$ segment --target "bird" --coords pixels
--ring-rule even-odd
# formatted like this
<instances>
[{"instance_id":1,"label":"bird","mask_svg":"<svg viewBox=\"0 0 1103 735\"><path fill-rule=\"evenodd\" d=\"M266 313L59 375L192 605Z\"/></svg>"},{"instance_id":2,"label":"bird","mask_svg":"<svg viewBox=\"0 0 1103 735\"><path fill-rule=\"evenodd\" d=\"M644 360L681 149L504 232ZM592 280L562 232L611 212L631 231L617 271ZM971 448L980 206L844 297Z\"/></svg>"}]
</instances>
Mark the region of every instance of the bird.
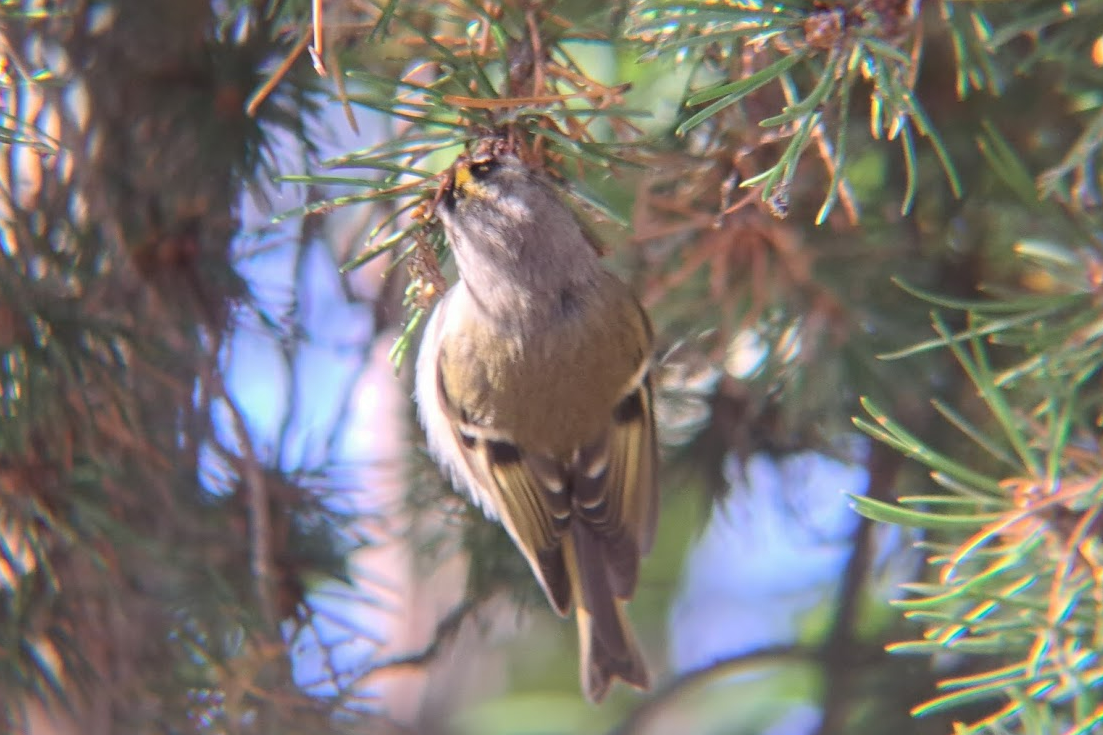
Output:
<instances>
[{"instance_id":1,"label":"bird","mask_svg":"<svg viewBox=\"0 0 1103 735\"><path fill-rule=\"evenodd\" d=\"M553 609L562 617L574 610L579 636L581 689L591 702L601 702L615 678L645 691L650 685L648 669L624 607L637 587L641 559L652 547L659 512L658 451L653 405L653 330L649 317L628 286L603 266L596 241L560 195L561 187L540 169L526 165L503 139L485 139L457 159L436 210L457 263L459 279L435 305L426 326L415 367L415 397L428 448L457 488L467 492L488 518L499 520L527 561Z\"/></svg>"}]
</instances>

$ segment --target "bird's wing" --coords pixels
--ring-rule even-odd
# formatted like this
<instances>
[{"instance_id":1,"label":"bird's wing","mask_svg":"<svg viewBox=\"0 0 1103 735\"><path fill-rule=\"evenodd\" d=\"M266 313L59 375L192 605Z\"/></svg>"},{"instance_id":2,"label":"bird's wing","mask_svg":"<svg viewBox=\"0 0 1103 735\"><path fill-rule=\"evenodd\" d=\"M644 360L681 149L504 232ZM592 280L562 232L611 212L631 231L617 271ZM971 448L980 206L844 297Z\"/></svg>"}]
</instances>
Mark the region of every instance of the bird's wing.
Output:
<instances>
[{"instance_id":1,"label":"bird's wing","mask_svg":"<svg viewBox=\"0 0 1103 735\"><path fill-rule=\"evenodd\" d=\"M435 362L432 367L419 365L419 403L432 399L440 409L440 416L427 429L439 455L490 516L497 516L529 563L554 609L565 615L571 604L571 583L562 553L562 541L572 523L584 522L593 530L604 557L588 561L607 570L608 583L616 597L629 598L636 585L640 557L651 548L658 511L657 452L650 377L650 326L646 316L633 300L633 315L638 314L642 360L610 418L609 428L601 438L581 448L569 465L518 446L508 434L470 418L480 414L480 406L463 406L461 396L450 396L444 384L441 360L448 360L448 352L435 345L425 357ZM434 329L433 319L426 333L429 339ZM420 383L431 374L432 386Z\"/></svg>"},{"instance_id":2,"label":"bird's wing","mask_svg":"<svg viewBox=\"0 0 1103 735\"><path fill-rule=\"evenodd\" d=\"M572 512L575 518L589 525L602 543L610 584L615 595L623 599L630 597L636 586L640 557L649 551L653 541L658 516L658 453L653 410L652 388L647 363L643 366L636 382L615 408L609 431L602 439L582 449L572 473Z\"/></svg>"},{"instance_id":3,"label":"bird's wing","mask_svg":"<svg viewBox=\"0 0 1103 735\"><path fill-rule=\"evenodd\" d=\"M451 426L466 466L485 504L495 509L502 522L530 564L553 607L564 615L571 604L570 582L560 549L563 537L572 523L584 522L593 529L603 551L603 559L588 560L607 569L608 582L616 597L629 598L636 587L640 559L651 547L658 513L657 450L650 378L644 372L614 410L609 430L601 439L581 449L574 465L565 468L555 460L524 451L505 436L463 420L466 412L450 400L442 385L437 386L445 410L452 418Z\"/></svg>"},{"instance_id":4,"label":"bird's wing","mask_svg":"<svg viewBox=\"0 0 1103 735\"><path fill-rule=\"evenodd\" d=\"M467 490L488 517L499 519L528 561L553 607L562 615L569 611L571 600L570 586L560 548L570 509L561 470L556 464L531 455L523 457L518 447L508 439L470 421L473 407L460 405L458 397L449 396L442 378L442 361L449 358L443 347L451 300L469 298L462 281L451 289L434 310L426 327L417 359L415 392L430 451L447 470L454 484Z\"/></svg>"},{"instance_id":5,"label":"bird's wing","mask_svg":"<svg viewBox=\"0 0 1103 735\"><path fill-rule=\"evenodd\" d=\"M562 470L555 461L524 452L506 437L465 420L468 412L449 397L440 379L439 368L437 393L442 408L451 418L451 428L462 459L470 476L473 492L482 496L481 504L492 509L526 558L553 607L563 616L569 611L571 600L570 584L561 551L561 540L569 525L571 513L570 499Z\"/></svg>"}]
</instances>

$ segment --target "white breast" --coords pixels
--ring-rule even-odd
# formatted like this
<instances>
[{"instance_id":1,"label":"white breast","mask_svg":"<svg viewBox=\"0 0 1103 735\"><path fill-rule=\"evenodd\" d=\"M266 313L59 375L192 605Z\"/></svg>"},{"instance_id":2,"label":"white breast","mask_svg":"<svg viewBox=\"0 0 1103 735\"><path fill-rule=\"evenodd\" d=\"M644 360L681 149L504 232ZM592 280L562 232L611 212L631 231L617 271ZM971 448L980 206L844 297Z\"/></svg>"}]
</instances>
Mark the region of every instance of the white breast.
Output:
<instances>
[{"instance_id":1,"label":"white breast","mask_svg":"<svg viewBox=\"0 0 1103 735\"><path fill-rule=\"evenodd\" d=\"M425 430L429 450L458 490L466 491L489 518L497 518L497 510L492 500L483 494L465 459L450 419L442 405L437 376L438 359L443 336L449 328L449 314L462 310L461 301L472 298L463 283L459 282L453 286L435 307L426 326L419 349L415 370L415 397L420 421Z\"/></svg>"}]
</instances>

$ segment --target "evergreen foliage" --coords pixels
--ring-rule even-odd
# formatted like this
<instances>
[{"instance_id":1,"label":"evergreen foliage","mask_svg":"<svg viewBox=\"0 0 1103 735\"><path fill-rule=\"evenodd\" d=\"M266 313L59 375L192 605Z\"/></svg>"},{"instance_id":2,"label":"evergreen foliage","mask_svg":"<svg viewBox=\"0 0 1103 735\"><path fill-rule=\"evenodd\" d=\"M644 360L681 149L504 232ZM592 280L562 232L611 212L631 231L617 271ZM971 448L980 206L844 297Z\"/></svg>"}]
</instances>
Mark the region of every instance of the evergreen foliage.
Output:
<instances>
[{"instance_id":1,"label":"evergreen foliage","mask_svg":"<svg viewBox=\"0 0 1103 735\"><path fill-rule=\"evenodd\" d=\"M261 0L212 3L199 0L0 1L0 691L7 730L25 732L34 707L76 712L92 732L374 732L399 727L344 680L321 695L292 676L292 645L313 623L308 590L322 578L343 579L352 544L325 491L335 484L331 466L299 467L258 445L225 383L228 339L247 322L280 335L294 364L299 303L268 314L239 274L233 251L242 193L272 176L303 187L310 199L279 217L302 218L302 249L320 239L311 222L341 207L370 205L374 220L364 249L342 256L346 273L384 258L403 326L391 356L401 366L433 301L447 286L448 248L435 213L455 156L481 136L499 134L563 185L650 309L663 340L667 510L643 588L675 586L701 498L725 498L731 458L835 451L855 426L870 437L867 488L852 497L859 521L823 629L796 642L735 655L676 678L641 700L622 696L561 732L659 732L672 714L694 710L704 732L764 732L771 718L733 713L755 696L819 705L818 733L1090 733L1103 721L1103 519L1103 217L1103 3L1099 0L740 0L589 3L571 0ZM397 664L430 666L464 618L500 586L531 592L531 580L498 531L470 513L464 540L473 558L469 598L440 628L439 646ZM321 89L352 111L383 113L385 139L310 166L275 160L270 135L289 132L311 156ZM912 527L926 565L895 594L893 615L878 615L879 528ZM468 713L468 732L534 732L554 700L516 698L509 713ZM411 470L411 510L440 517L447 491ZM669 590L636 602L645 636L658 640ZM529 684L574 686L551 665ZM732 367L750 350L758 357L748 369Z\"/></svg>"}]
</instances>

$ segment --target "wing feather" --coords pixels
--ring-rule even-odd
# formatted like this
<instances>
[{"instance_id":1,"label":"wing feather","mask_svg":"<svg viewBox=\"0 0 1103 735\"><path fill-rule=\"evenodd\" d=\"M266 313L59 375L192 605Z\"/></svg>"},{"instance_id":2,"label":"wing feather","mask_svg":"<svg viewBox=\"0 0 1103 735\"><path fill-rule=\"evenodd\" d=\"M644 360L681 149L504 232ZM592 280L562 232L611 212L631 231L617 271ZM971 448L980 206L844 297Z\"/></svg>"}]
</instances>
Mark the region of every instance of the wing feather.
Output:
<instances>
[{"instance_id":1,"label":"wing feather","mask_svg":"<svg viewBox=\"0 0 1103 735\"><path fill-rule=\"evenodd\" d=\"M493 508L516 545L524 555L553 608L561 615L569 613L571 602L570 584L561 550L562 538L569 525L570 507L561 482L557 488L547 481L549 468L547 460L529 460L519 447L503 440L479 436L479 427L472 426L463 420L464 411L450 401L438 378L438 396L443 409L452 416L452 429L460 439L456 445L476 487L471 490L482 493Z\"/></svg>"},{"instance_id":2,"label":"wing feather","mask_svg":"<svg viewBox=\"0 0 1103 735\"><path fill-rule=\"evenodd\" d=\"M640 557L649 551L653 541L658 512L657 451L649 378L645 374L640 383L618 404L607 436L581 451L573 497L576 515L592 527L607 547L606 561L610 568L612 585L617 596L624 599L631 596L637 583ZM586 473L586 467L599 469L596 473Z\"/></svg>"},{"instance_id":3,"label":"wing feather","mask_svg":"<svg viewBox=\"0 0 1103 735\"><path fill-rule=\"evenodd\" d=\"M593 562L606 567L608 583L617 598L628 599L637 585L640 558L652 547L658 510L657 453L650 376L650 326L640 307L634 306L641 320L638 326L647 353L616 406L605 435L578 450L569 462L529 451L511 442L504 431L468 420L476 412L456 403L448 394L442 379L440 361L448 357L439 347L441 326L432 318L426 334L432 334L433 354L424 357L437 363L431 367L431 385L419 385L419 402L429 393L448 420L434 422L436 437L437 451L488 514L498 517L528 562L554 609L566 615L572 604L572 588L563 552L563 541L572 523L582 523L591 529L601 554Z\"/></svg>"}]
</instances>

